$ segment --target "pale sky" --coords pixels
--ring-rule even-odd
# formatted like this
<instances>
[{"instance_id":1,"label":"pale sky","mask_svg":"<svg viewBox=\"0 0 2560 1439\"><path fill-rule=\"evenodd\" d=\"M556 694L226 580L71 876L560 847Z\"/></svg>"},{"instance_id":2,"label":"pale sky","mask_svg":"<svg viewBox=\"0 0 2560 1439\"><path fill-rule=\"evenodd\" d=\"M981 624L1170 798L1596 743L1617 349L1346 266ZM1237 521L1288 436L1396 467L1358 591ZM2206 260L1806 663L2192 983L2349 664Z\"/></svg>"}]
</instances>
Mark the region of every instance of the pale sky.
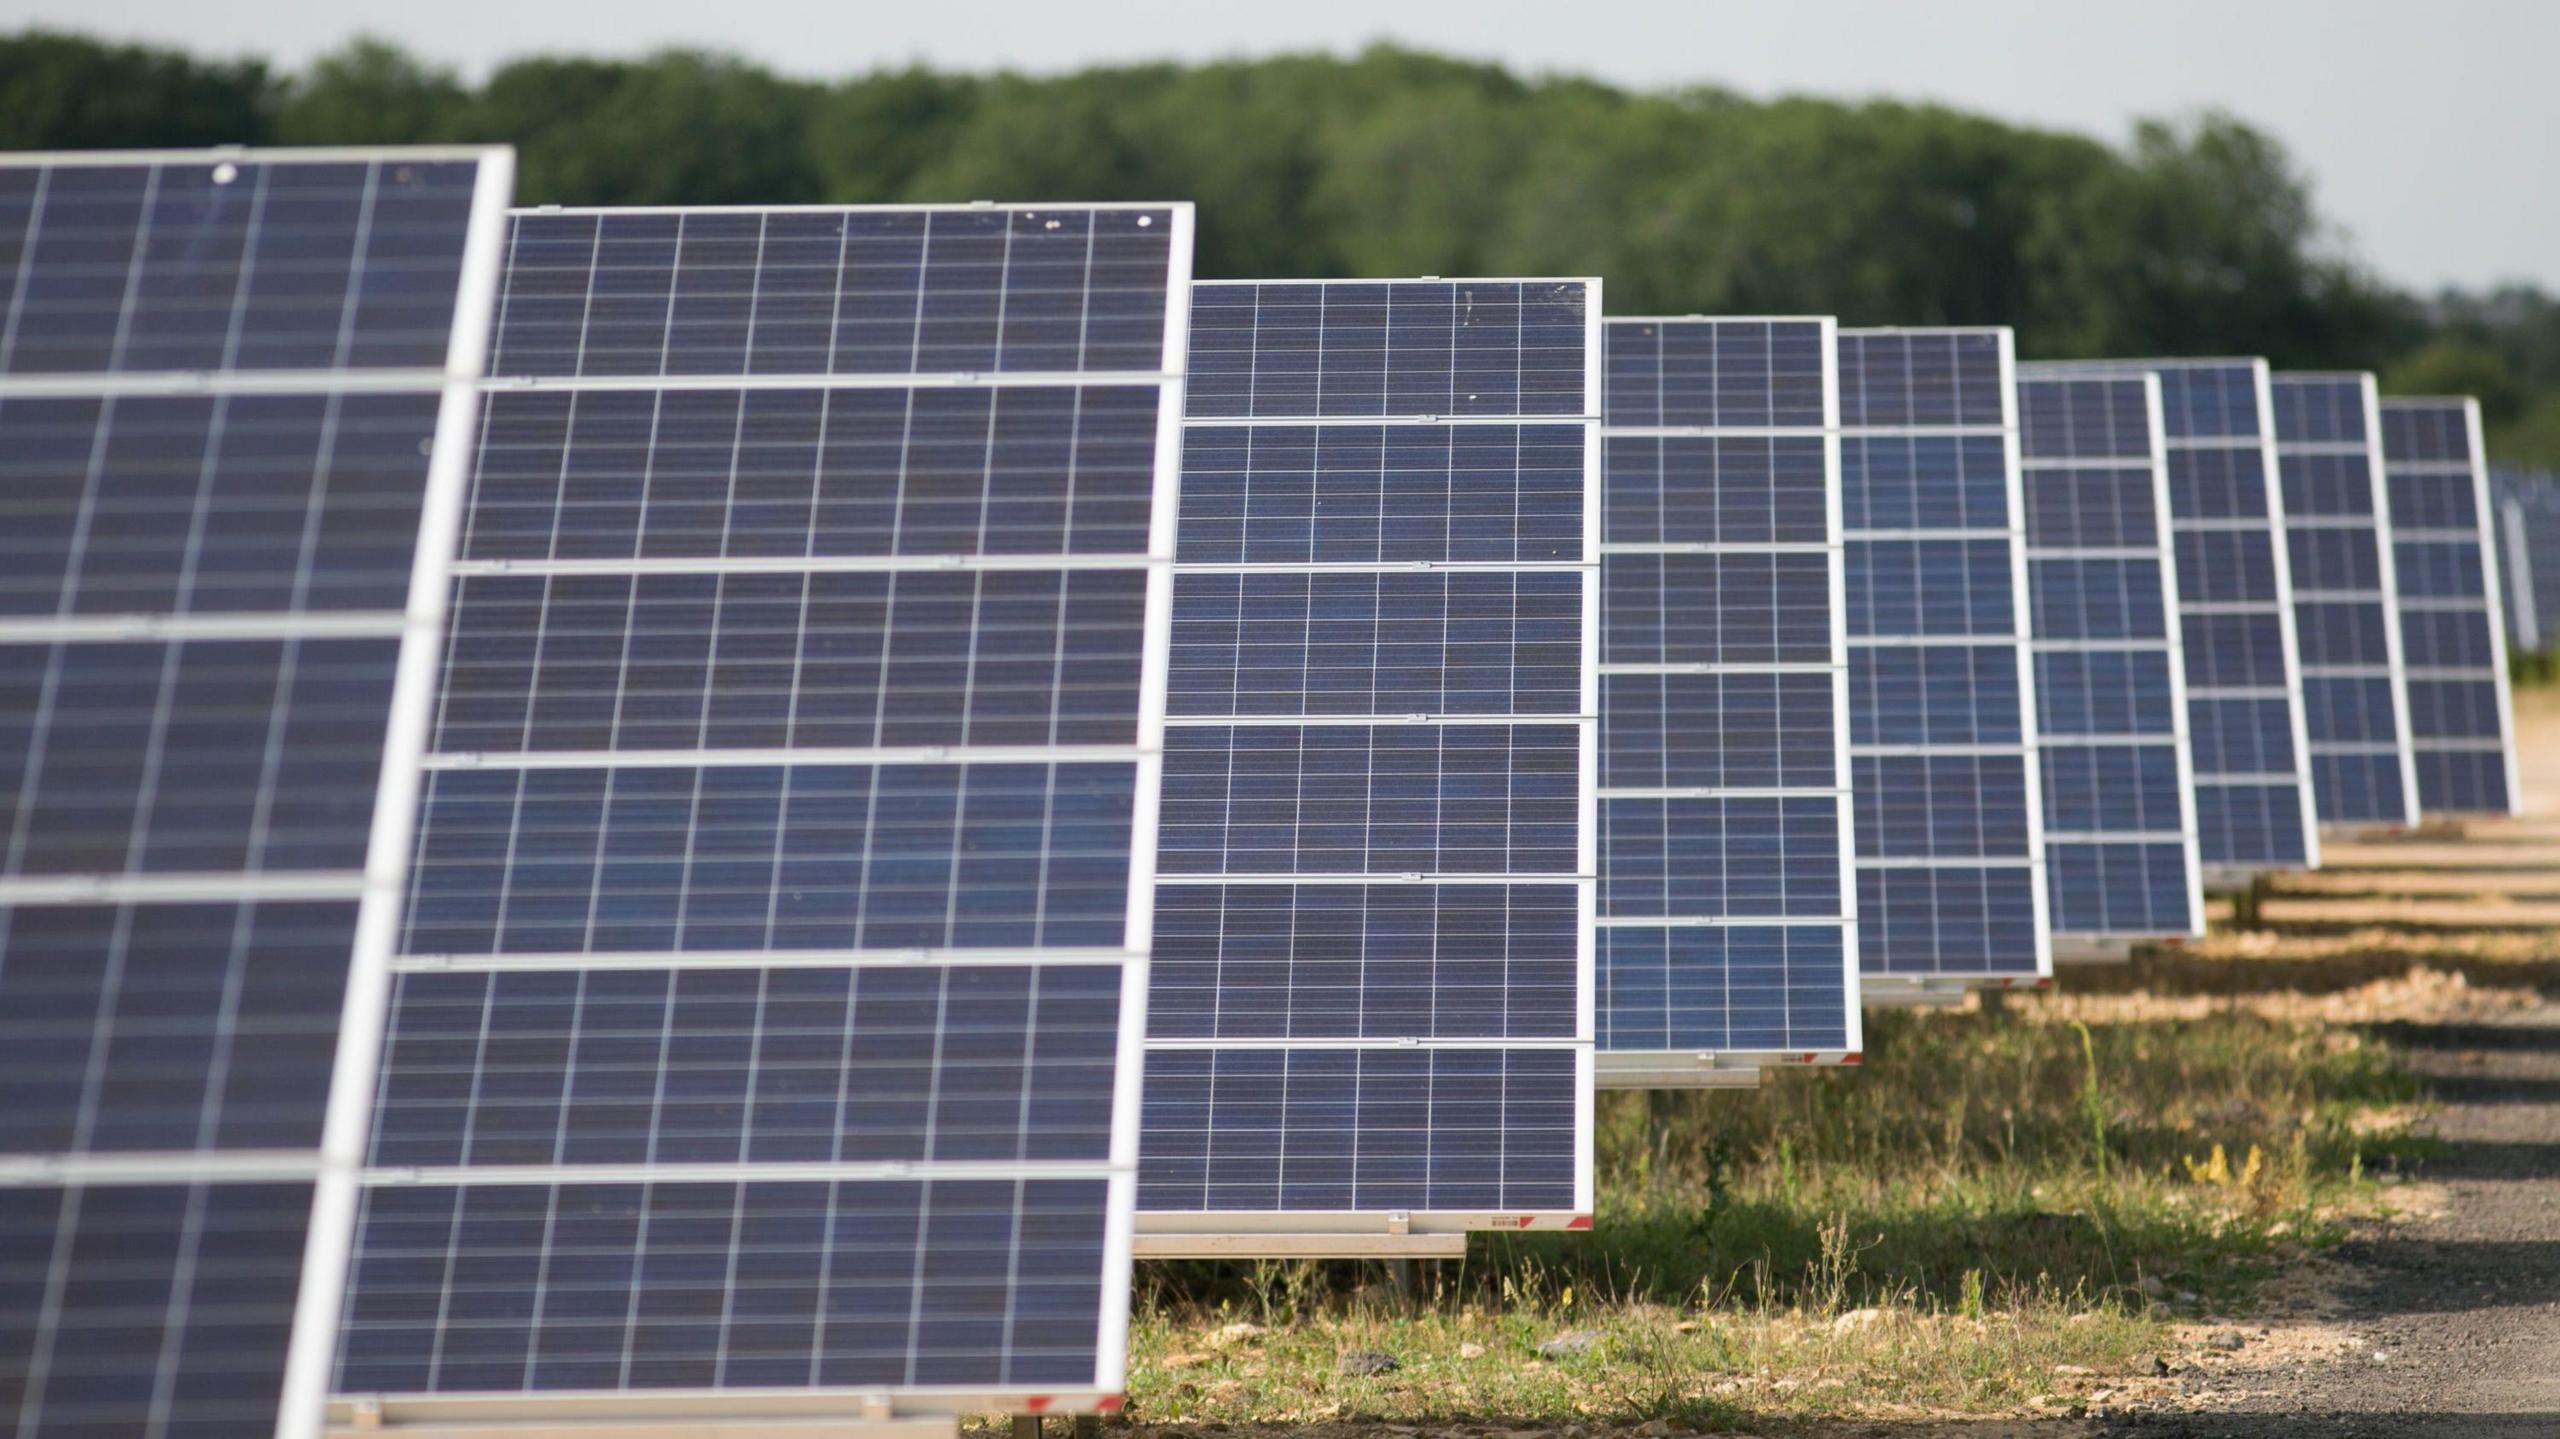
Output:
<instances>
[{"instance_id":1,"label":"pale sky","mask_svg":"<svg viewBox=\"0 0 2560 1439\"><path fill-rule=\"evenodd\" d=\"M368 32L475 75L522 53L632 54L671 44L727 50L793 74L831 77L918 60L942 68L1056 71L1099 62L1222 58L1314 49L1346 51L1380 38L1541 72L1577 72L1640 88L1711 82L1761 97L1785 93L1927 99L2122 141L2134 117L2225 108L2279 135L2314 179L2322 211L2343 228L2346 245L2385 277L2417 288L2526 279L2560 291L2560 4L2552 0L1782 0L1592 0L1536 6L1484 0L972 0L604 0L0 0L0 28L38 25L175 45L208 55L262 55L289 67Z\"/></svg>"}]
</instances>

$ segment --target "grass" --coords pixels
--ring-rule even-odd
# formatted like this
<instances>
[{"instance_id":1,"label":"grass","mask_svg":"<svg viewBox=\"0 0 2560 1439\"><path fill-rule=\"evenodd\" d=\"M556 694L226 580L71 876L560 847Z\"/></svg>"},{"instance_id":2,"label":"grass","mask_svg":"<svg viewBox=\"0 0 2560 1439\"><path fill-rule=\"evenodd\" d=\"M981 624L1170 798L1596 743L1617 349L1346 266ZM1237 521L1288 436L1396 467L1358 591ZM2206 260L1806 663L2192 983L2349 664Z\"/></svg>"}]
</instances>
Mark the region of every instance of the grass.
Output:
<instances>
[{"instance_id":1,"label":"grass","mask_svg":"<svg viewBox=\"0 0 2560 1439\"><path fill-rule=\"evenodd\" d=\"M2110 1022L2102 1007L2025 998L1997 1011L1871 1013L1866 1063L1856 1071L1777 1073L1761 1091L1602 1095L1595 1143L1602 1190L1594 1233L1480 1236L1465 1259L1432 1267L1411 1308L1380 1289L1376 1265L1144 1265L1133 1329L1131 1416L1138 1423L1433 1422L1488 1416L1524 1423L1669 1420L1699 1428L1765 1415L2010 1413L2053 1397L2074 1371L2120 1375L2173 1344L2172 1322L2243 1309L2254 1283L2382 1200L2376 1173L2413 1155L2417 1085L2379 1043L2351 1029L2236 1007ZM1398 1368L1360 1377L1341 1362L1347 1352L1387 1354ZM1587 1331L1584 1353L1539 1356L1539 1342Z\"/></svg>"}]
</instances>

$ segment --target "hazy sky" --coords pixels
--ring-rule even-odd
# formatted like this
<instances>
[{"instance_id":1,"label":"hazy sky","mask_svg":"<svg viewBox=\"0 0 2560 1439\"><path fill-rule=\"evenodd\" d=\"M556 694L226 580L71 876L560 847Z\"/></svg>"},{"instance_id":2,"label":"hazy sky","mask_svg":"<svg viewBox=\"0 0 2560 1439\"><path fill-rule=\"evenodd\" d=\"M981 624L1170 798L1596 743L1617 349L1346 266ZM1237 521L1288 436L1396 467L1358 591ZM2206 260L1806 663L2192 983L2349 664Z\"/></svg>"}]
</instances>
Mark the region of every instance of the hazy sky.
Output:
<instances>
[{"instance_id":1,"label":"hazy sky","mask_svg":"<svg viewBox=\"0 0 2560 1439\"><path fill-rule=\"evenodd\" d=\"M952 68L1052 71L1100 61L1228 57L1395 41L1542 71L1579 72L1642 87L1711 81L1762 96L1785 92L1923 98L2122 140L2133 117L2224 107L2278 134L2315 179L2322 210L2345 229L2347 243L2389 279L2420 287L2528 278L2560 290L2560 4L2552 0L1860 0L1592 0L1535 6L1488 0L920 0L608 0L0 0L0 23L43 25L179 45L206 54L260 54L292 66L367 31L473 73L524 52L634 53L673 43L730 50L794 74L832 76L916 60Z\"/></svg>"}]
</instances>

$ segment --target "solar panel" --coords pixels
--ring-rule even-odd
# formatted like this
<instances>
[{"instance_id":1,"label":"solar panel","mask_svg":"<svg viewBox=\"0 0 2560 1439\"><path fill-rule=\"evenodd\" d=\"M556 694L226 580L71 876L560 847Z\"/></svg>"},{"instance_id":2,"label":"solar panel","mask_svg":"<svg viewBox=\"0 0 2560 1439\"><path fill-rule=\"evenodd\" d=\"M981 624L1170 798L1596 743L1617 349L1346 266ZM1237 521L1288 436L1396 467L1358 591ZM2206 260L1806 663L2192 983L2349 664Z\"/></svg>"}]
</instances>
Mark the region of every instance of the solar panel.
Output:
<instances>
[{"instance_id":1,"label":"solar panel","mask_svg":"<svg viewBox=\"0 0 2560 1439\"><path fill-rule=\"evenodd\" d=\"M2029 366L2020 368L2018 397L2048 897L2057 956L2084 959L2120 958L2137 942L2202 934L2203 917L2186 735L2185 668L2176 614L2177 592L2158 381L2152 376L2086 377Z\"/></svg>"},{"instance_id":2,"label":"solar panel","mask_svg":"<svg viewBox=\"0 0 2560 1439\"><path fill-rule=\"evenodd\" d=\"M2381 405L2381 430L2395 581L2407 658L2407 703L2420 809L2430 814L2513 814L2520 802L2505 631L2499 600L2499 557L2493 542L2479 405L2469 398L2385 398Z\"/></svg>"},{"instance_id":3,"label":"solar panel","mask_svg":"<svg viewBox=\"0 0 2560 1439\"><path fill-rule=\"evenodd\" d=\"M1608 321L1601 695L1602 882L1597 1005L1600 1082L1624 1086L1727 1084L1767 1063L1842 1061L1861 1048L1851 863L1837 447L1826 433L1837 409L1832 320L1664 318Z\"/></svg>"},{"instance_id":4,"label":"solar panel","mask_svg":"<svg viewBox=\"0 0 2560 1439\"><path fill-rule=\"evenodd\" d=\"M2199 851L2208 887L2239 886L2254 872L2316 868L2318 843L2287 548L2281 542L2285 517L2275 449L2271 376L2263 359L2070 361L2073 373L2155 373L2160 380L2169 453L2170 515L2178 556L2179 613L2183 632Z\"/></svg>"},{"instance_id":5,"label":"solar panel","mask_svg":"<svg viewBox=\"0 0 2560 1439\"><path fill-rule=\"evenodd\" d=\"M349 1120L360 1120L368 1040L357 1017L407 862L404 834L443 594L434 582L459 505L513 156L478 147L434 150L154 152L0 156L0 816L0 1403L16 1435L316 1435L344 1250Z\"/></svg>"},{"instance_id":6,"label":"solar panel","mask_svg":"<svg viewBox=\"0 0 2560 1439\"><path fill-rule=\"evenodd\" d=\"M1591 930L1595 862L1598 281L1503 280L1200 284L1193 287L1187 435L1183 455L1139 1201L1141 1254L1449 1252L1468 1229L1587 1226L1590 1208Z\"/></svg>"},{"instance_id":7,"label":"solar panel","mask_svg":"<svg viewBox=\"0 0 2560 1439\"><path fill-rule=\"evenodd\" d=\"M2545 472L2492 470L2492 491L2497 503L2498 550L2506 602L2507 631L2511 649L2538 653L2549 645L2549 628L2560 621L2560 478Z\"/></svg>"},{"instance_id":8,"label":"solar panel","mask_svg":"<svg viewBox=\"0 0 2560 1439\"><path fill-rule=\"evenodd\" d=\"M2031 664L2012 335L2005 328L1841 330L1838 347L1849 696L1862 990L1870 1002L1895 1002L1970 983L2007 984L2050 976L2051 956Z\"/></svg>"},{"instance_id":9,"label":"solar panel","mask_svg":"<svg viewBox=\"0 0 2560 1439\"><path fill-rule=\"evenodd\" d=\"M2301 693L2318 822L2331 827L2407 826L2418 818L2414 757L2409 742L2401 620L2394 577L2386 561L2393 537L2383 497L2378 387L2372 374L2301 374L2273 375L2271 385L2296 633L2301 659Z\"/></svg>"},{"instance_id":10,"label":"solar panel","mask_svg":"<svg viewBox=\"0 0 2560 1439\"><path fill-rule=\"evenodd\" d=\"M1113 1407L1123 1379L1143 1020L1192 214L1185 205L519 212L513 220L476 475L450 579L454 617L425 759L413 878L395 952L334 1411L398 1424L798 1415L838 1420Z\"/></svg>"}]
</instances>

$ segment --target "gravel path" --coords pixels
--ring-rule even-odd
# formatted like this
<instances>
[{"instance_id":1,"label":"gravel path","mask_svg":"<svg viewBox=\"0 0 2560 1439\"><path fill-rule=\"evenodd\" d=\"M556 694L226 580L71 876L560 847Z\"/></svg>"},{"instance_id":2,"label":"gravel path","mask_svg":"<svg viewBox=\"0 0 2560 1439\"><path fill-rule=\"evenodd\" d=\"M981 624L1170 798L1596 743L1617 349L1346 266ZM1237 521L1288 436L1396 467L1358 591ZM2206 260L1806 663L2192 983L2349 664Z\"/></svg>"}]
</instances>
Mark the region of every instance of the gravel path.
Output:
<instances>
[{"instance_id":1,"label":"gravel path","mask_svg":"<svg viewBox=\"0 0 2560 1439\"><path fill-rule=\"evenodd\" d=\"M2560 1004L2547 1004L2486 1023L2407 1029L2394 1034L2446 1104L2432 1127L2452 1148L2425 1166L2422 1177L2442 1186L2447 1203L2438 1217L2393 1225L2347 1243L2336 1255L2345 1272L2336 1313L2322 1323L2346 1334L2341 1352L2252 1363L2249 1352L2187 1385L2198 1412L2125 1416L2104 1432L2188 1436L2479 1436L2484 1439L2560 1437ZM2273 1342L2266 1351L2283 1357L2288 1347Z\"/></svg>"},{"instance_id":2,"label":"gravel path","mask_svg":"<svg viewBox=\"0 0 2560 1439\"><path fill-rule=\"evenodd\" d=\"M2434 1217L2376 1227L2337 1252L2342 1282L2316 1323L2337 1344L2325 1355L2281 1342L2286 1326L2312 1317L2269 1313L2270 1337L2181 1385L2194 1412L2125 1416L2103 1432L2187 1436L2418 1436L2422 1439L2560 1439L2560 995L2545 994L2545 1004L2480 1022L2387 1030L2445 1106L2430 1124L2449 1151L2423 1166L2421 1178L2442 1187L2445 1203ZM2560 704L2546 690L2517 696L2527 817L2473 827L2447 861L2495 887L2508 874L2560 878ZM2394 858L2446 848L2413 843L2344 848L2355 868L2382 871Z\"/></svg>"}]
</instances>

